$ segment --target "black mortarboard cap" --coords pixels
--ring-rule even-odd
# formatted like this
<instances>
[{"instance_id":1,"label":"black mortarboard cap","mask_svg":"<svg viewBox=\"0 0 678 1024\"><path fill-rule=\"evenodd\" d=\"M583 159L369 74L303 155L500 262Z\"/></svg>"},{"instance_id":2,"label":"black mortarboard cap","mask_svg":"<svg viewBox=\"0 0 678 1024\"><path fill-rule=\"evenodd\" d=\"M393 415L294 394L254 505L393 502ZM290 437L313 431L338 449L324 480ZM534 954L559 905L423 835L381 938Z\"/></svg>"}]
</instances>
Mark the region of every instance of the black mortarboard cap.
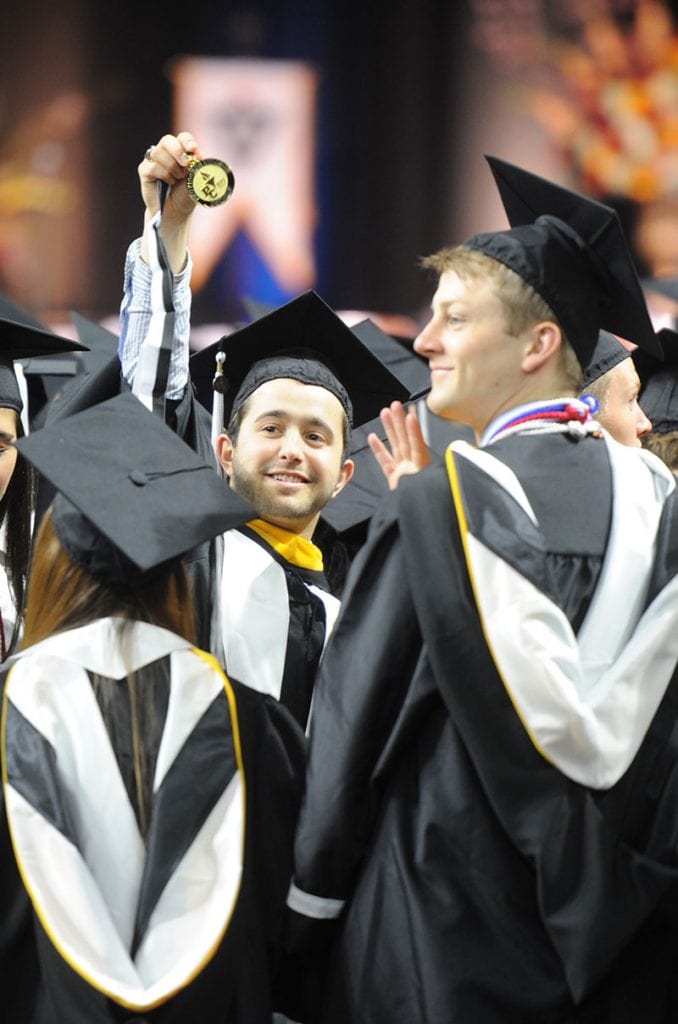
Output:
<instances>
[{"instance_id":1,"label":"black mortarboard cap","mask_svg":"<svg viewBox=\"0 0 678 1024\"><path fill-rule=\"evenodd\" d=\"M624 346L614 335L607 331L601 330L591 359L584 372L584 378L583 385L584 389L597 380L619 363L624 360L631 357L631 350Z\"/></svg>"},{"instance_id":2,"label":"black mortarboard cap","mask_svg":"<svg viewBox=\"0 0 678 1024\"><path fill-rule=\"evenodd\" d=\"M632 358L641 383L641 392L649 380L656 375L665 371L673 374L678 368L678 332L669 328L664 328L656 332L656 338L660 349L659 354L651 353L639 348L632 350Z\"/></svg>"},{"instance_id":3,"label":"black mortarboard cap","mask_svg":"<svg viewBox=\"0 0 678 1024\"><path fill-rule=\"evenodd\" d=\"M208 410L212 409L216 354L221 351L225 354L224 422L227 426L234 405L239 405L265 381L282 377L290 377L328 388L347 406L340 392L347 393L352 409L354 426L374 418L383 407L395 399L406 400L409 396L408 390L314 291L308 291L196 353L190 359L191 375L199 400Z\"/></svg>"},{"instance_id":4,"label":"black mortarboard cap","mask_svg":"<svg viewBox=\"0 0 678 1024\"><path fill-rule=\"evenodd\" d=\"M548 304L562 325L583 367L588 366L601 328L608 330L652 352L658 351L655 335L635 265L616 211L604 204L492 156L486 155L512 229L477 235L464 244L482 251L511 268L530 284Z\"/></svg>"},{"instance_id":5,"label":"black mortarboard cap","mask_svg":"<svg viewBox=\"0 0 678 1024\"><path fill-rule=\"evenodd\" d=\"M17 448L59 492L53 503L53 524L62 544L73 560L91 575L117 586L133 586L152 570L218 534L256 517L256 513L215 471L213 463L203 459L133 395L128 392L51 424L16 442Z\"/></svg>"},{"instance_id":6,"label":"black mortarboard cap","mask_svg":"<svg viewBox=\"0 0 678 1024\"><path fill-rule=\"evenodd\" d=\"M54 356L60 353L83 350L84 346L77 342L58 335L43 327L38 327L7 318L0 318L0 406L14 409L20 413L23 405L13 364L16 360L31 360L35 357Z\"/></svg>"},{"instance_id":7,"label":"black mortarboard cap","mask_svg":"<svg viewBox=\"0 0 678 1024\"><path fill-rule=\"evenodd\" d=\"M79 312L73 310L70 314L80 340L87 347L87 351L83 352L81 358L84 371L88 373L95 372L117 355L119 337L96 321L88 318Z\"/></svg>"},{"instance_id":8,"label":"black mortarboard cap","mask_svg":"<svg viewBox=\"0 0 678 1024\"><path fill-rule=\"evenodd\" d=\"M386 333L369 317L351 326L351 330L370 350L405 386L410 394L423 392L430 389L430 373L427 359L420 356L413 350L411 341Z\"/></svg>"},{"instance_id":9,"label":"black mortarboard cap","mask_svg":"<svg viewBox=\"0 0 678 1024\"><path fill-rule=\"evenodd\" d=\"M643 410L652 422L653 432L664 433L678 429L678 332L667 327L657 331L657 338L662 347L663 359L657 359L640 350L634 350L632 355L641 383L639 402Z\"/></svg>"},{"instance_id":10,"label":"black mortarboard cap","mask_svg":"<svg viewBox=\"0 0 678 1024\"><path fill-rule=\"evenodd\" d=\"M413 346L414 338L407 338L386 333L368 316L362 320L350 326L351 330L390 371L403 383L410 393L421 392L426 389L430 390L430 373L427 360L414 351ZM245 296L242 301L252 321L273 311L275 307Z\"/></svg>"}]
</instances>

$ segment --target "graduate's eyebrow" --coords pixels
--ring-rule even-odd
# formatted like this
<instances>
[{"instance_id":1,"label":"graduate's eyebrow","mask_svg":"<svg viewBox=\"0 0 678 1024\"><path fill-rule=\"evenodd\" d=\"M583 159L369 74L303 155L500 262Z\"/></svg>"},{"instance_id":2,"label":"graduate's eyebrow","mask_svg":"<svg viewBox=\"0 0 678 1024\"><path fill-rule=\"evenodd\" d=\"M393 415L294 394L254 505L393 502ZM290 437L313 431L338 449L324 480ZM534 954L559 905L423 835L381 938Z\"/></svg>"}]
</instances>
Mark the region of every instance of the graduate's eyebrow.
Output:
<instances>
[{"instance_id":1,"label":"graduate's eyebrow","mask_svg":"<svg viewBox=\"0 0 678 1024\"><path fill-rule=\"evenodd\" d=\"M2 431L0 431L0 444L11 444L18 439L13 434Z\"/></svg>"},{"instance_id":2,"label":"graduate's eyebrow","mask_svg":"<svg viewBox=\"0 0 678 1024\"><path fill-rule=\"evenodd\" d=\"M258 423L263 420L270 419L275 419L287 421L291 419L290 413L285 410L272 409L263 412L256 416L254 422ZM333 439L335 435L333 430L325 420L319 417L310 417L303 420L305 426L312 427L316 427L328 435Z\"/></svg>"},{"instance_id":3,"label":"graduate's eyebrow","mask_svg":"<svg viewBox=\"0 0 678 1024\"><path fill-rule=\"evenodd\" d=\"M433 303L432 308L433 312L445 314L449 313L450 309L460 306L464 306L465 300L459 296L458 298L446 299L442 300L438 303Z\"/></svg>"}]
</instances>

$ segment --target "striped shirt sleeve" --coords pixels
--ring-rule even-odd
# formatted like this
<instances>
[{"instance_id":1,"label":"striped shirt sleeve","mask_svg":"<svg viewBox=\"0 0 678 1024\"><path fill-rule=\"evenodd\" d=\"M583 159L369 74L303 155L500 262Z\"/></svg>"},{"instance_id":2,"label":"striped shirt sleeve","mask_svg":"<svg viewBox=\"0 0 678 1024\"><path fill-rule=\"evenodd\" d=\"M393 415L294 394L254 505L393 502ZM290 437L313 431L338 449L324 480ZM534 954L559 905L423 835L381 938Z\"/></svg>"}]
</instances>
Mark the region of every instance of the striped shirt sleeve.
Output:
<instances>
[{"instance_id":1,"label":"striped shirt sleeve","mask_svg":"<svg viewBox=\"0 0 678 1024\"><path fill-rule=\"evenodd\" d=\"M118 353L124 379L131 386L134 382L141 346L147 334L151 318L151 269L141 258L141 238L131 242L126 255L124 274L124 291L120 309L120 333ZM190 282L192 263L189 253L186 265L180 273L173 276L174 285L173 300L176 317L175 322L175 343L171 357L166 396L167 400L182 398L189 376L188 370L191 300Z\"/></svg>"}]
</instances>

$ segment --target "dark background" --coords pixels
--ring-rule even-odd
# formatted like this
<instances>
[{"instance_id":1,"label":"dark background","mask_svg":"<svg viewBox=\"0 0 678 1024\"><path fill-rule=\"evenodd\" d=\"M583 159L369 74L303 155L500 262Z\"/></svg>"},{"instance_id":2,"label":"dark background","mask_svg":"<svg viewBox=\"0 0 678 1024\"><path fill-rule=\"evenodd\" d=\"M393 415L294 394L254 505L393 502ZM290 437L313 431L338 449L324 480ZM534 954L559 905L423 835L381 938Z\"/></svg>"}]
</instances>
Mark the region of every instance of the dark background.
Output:
<instances>
[{"instance_id":1,"label":"dark background","mask_svg":"<svg viewBox=\"0 0 678 1024\"><path fill-rule=\"evenodd\" d=\"M319 276L315 287L336 309L367 309L421 316L431 296L431 279L418 268L417 259L446 243L459 242L471 167L490 195L492 181L472 140L484 105L469 90L503 86L487 53L475 45L471 22L484 0L449 2L395 0L387 4L353 0L184 3L177 14L158 4L64 0L58 4L37 1L6 11L0 47L0 288L45 319L72 307L98 319L117 313L122 283L122 262L128 242L140 233L142 212L135 169L145 149L172 126L172 87L166 68L174 55L279 57L308 60L320 70L317 128L317 201L320 213L316 242ZM3 208L3 178L22 177L26 151L55 134L59 137L52 149L43 145L44 156L72 186L70 212L54 219L29 210L12 219ZM86 109L70 128L45 123L45 110L55 95L72 89L86 98ZM195 320L217 317L219 297L209 290L194 300Z\"/></svg>"}]
</instances>

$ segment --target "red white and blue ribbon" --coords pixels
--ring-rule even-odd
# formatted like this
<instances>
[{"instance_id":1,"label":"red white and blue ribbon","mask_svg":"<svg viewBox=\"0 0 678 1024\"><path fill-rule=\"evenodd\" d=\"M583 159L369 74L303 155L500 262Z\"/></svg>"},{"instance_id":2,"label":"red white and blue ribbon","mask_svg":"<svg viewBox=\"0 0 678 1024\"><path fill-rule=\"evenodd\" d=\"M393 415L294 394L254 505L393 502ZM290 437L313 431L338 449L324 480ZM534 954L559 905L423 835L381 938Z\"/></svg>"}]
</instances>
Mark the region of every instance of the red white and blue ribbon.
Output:
<instances>
[{"instance_id":1,"label":"red white and blue ribbon","mask_svg":"<svg viewBox=\"0 0 678 1024\"><path fill-rule=\"evenodd\" d=\"M521 432L540 433L559 431L567 432L577 436L600 433L599 425L592 415L598 411L598 401L591 395L581 399L574 398L556 399L549 402L534 402L514 408L492 421L484 434L481 444L484 447L507 435Z\"/></svg>"}]
</instances>

